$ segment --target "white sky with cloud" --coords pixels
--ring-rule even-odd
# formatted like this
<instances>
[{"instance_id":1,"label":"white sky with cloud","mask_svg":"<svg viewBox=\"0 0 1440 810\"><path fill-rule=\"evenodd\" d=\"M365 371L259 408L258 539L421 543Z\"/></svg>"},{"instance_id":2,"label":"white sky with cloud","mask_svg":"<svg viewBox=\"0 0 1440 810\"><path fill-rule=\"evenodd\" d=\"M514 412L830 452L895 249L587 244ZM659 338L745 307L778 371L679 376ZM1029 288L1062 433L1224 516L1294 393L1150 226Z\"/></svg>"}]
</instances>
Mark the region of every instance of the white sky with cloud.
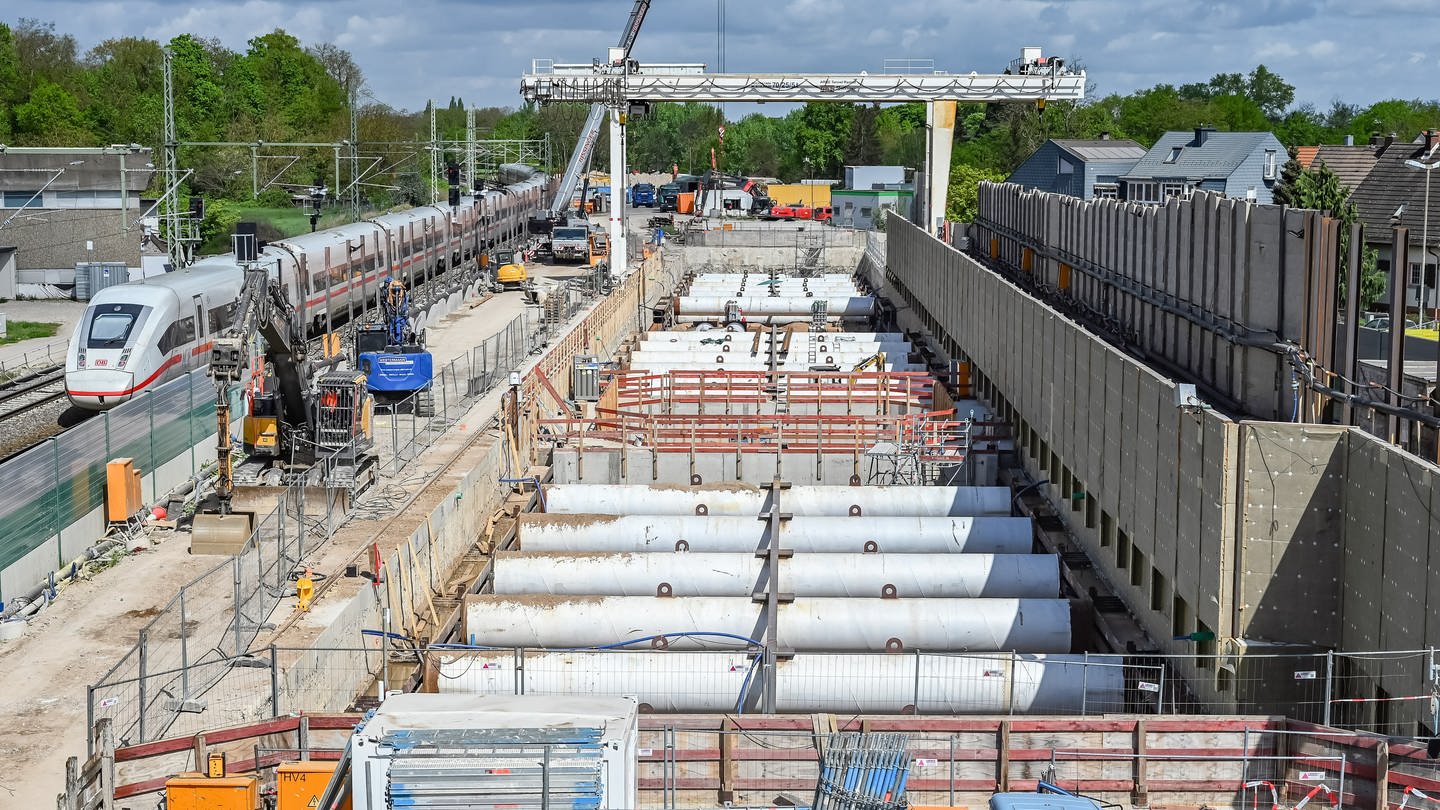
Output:
<instances>
[{"instance_id":1,"label":"white sky with cloud","mask_svg":"<svg viewBox=\"0 0 1440 810\"><path fill-rule=\"evenodd\" d=\"M1246 72L1261 61L1296 86L1297 100L1325 109L1335 98L1364 106L1385 98L1434 98L1440 59L1430 15L1410 0L1167 0L726 0L726 68L732 71L827 71L878 70L889 57L932 58L939 69L997 72L1026 44L1041 44L1048 53L1083 60L1098 93L1126 92L1156 84L1204 81L1217 72ZM586 63L614 44L628 16L632 0L530 0L526 2L413 0L400 4L370 0L230 0L86 2L75 0L8 0L5 19L32 17L55 22L58 30L75 35L82 50L113 36L146 36L163 40L184 32L217 39L240 51L248 38L280 26L308 44L329 40L353 52L376 98L399 108L419 109L430 96L443 102L455 95L476 106L519 104L518 79L535 57ZM641 61L716 62L716 0L656 0L634 53Z\"/></svg>"}]
</instances>

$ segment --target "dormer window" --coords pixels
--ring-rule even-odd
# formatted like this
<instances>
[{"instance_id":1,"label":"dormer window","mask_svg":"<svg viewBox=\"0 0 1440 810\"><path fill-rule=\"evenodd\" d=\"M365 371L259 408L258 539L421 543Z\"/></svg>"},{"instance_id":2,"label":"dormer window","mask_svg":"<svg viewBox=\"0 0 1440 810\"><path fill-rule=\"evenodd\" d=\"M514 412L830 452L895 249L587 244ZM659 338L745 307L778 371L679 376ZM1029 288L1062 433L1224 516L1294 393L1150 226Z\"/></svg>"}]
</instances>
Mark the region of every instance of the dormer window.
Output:
<instances>
[{"instance_id":1,"label":"dormer window","mask_svg":"<svg viewBox=\"0 0 1440 810\"><path fill-rule=\"evenodd\" d=\"M1163 162L1167 164L1172 164L1177 162L1182 152L1182 147L1172 147L1168 155Z\"/></svg>"}]
</instances>

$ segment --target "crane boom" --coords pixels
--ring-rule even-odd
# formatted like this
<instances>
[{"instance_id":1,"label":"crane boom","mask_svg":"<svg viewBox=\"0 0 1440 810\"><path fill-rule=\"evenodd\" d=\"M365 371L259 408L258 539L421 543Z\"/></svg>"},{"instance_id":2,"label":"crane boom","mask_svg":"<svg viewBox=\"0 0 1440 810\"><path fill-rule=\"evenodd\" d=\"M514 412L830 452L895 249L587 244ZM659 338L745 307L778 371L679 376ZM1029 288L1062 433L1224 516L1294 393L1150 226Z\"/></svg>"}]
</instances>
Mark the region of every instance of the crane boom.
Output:
<instances>
[{"instance_id":1,"label":"crane boom","mask_svg":"<svg viewBox=\"0 0 1440 810\"><path fill-rule=\"evenodd\" d=\"M549 213L552 220L564 215L579 182L579 178L596 144L607 110L605 104L593 103L590 108L575 148L571 155L552 202ZM623 50L624 58L628 59L652 0L636 0L625 29L617 46Z\"/></svg>"}]
</instances>

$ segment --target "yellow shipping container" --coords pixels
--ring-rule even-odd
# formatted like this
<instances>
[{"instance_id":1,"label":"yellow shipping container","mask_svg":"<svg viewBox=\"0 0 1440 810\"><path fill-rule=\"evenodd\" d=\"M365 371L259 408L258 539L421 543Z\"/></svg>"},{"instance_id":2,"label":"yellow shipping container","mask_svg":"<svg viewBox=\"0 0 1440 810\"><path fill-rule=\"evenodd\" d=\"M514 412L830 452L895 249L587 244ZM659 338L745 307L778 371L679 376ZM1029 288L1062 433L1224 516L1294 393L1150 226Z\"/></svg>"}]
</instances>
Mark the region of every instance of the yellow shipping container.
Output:
<instances>
[{"instance_id":1,"label":"yellow shipping container","mask_svg":"<svg viewBox=\"0 0 1440 810\"><path fill-rule=\"evenodd\" d=\"M775 184L768 186L767 193L774 205L802 205L812 207L831 206L831 187L827 185L795 184Z\"/></svg>"}]
</instances>

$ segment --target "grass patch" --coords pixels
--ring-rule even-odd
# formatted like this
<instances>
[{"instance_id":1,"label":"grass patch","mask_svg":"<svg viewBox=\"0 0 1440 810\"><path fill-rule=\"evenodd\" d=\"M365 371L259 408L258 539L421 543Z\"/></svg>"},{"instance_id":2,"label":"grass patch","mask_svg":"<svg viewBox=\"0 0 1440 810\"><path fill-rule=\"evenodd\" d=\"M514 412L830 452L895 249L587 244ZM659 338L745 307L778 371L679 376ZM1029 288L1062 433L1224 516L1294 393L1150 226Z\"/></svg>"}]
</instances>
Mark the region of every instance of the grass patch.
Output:
<instances>
[{"instance_id":1,"label":"grass patch","mask_svg":"<svg viewBox=\"0 0 1440 810\"><path fill-rule=\"evenodd\" d=\"M55 336L61 324L49 322L12 321L7 322L7 331L5 337L0 338L0 345L12 344L24 340Z\"/></svg>"},{"instance_id":2,"label":"grass patch","mask_svg":"<svg viewBox=\"0 0 1440 810\"><path fill-rule=\"evenodd\" d=\"M236 209L241 221L250 221L268 224L281 234L281 238L287 238L310 232L309 217L302 208L291 208L244 207ZM317 229L322 230L345 223L348 215L344 212L332 211L321 216Z\"/></svg>"}]
</instances>

